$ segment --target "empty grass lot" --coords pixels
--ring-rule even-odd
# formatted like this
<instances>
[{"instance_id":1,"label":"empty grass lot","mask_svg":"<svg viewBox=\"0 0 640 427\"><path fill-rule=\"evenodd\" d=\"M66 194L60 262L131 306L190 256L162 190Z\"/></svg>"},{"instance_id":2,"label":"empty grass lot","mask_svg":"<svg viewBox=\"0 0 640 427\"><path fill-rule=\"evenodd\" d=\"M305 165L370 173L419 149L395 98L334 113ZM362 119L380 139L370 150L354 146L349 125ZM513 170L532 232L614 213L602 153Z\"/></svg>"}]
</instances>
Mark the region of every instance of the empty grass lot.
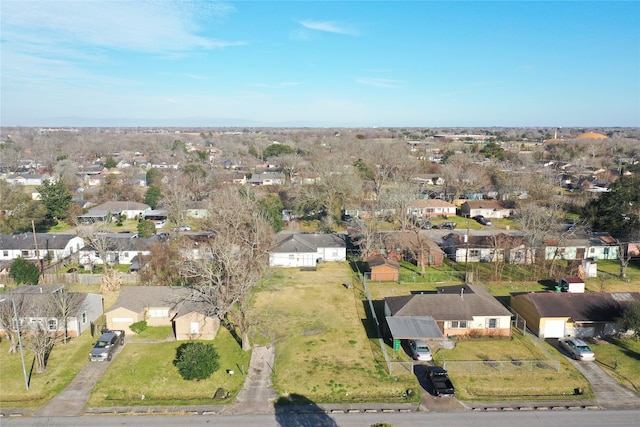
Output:
<instances>
[{"instance_id":1,"label":"empty grass lot","mask_svg":"<svg viewBox=\"0 0 640 427\"><path fill-rule=\"evenodd\" d=\"M179 405L224 404L232 401L242 387L246 378L242 373L247 371L251 352L244 352L226 329L221 327L213 343L220 356L220 369L209 378L201 381L187 381L182 378L173 364L177 348L183 341L152 343L137 342L130 340L116 357L94 388L88 402L88 407L111 406L157 405ZM231 394L227 400L213 400L216 390L220 387ZM227 374L227 370L234 370L234 375Z\"/></svg>"},{"instance_id":2,"label":"empty grass lot","mask_svg":"<svg viewBox=\"0 0 640 427\"><path fill-rule=\"evenodd\" d=\"M316 403L381 402L407 402L404 393L408 388L418 389L417 379L411 374L389 376L384 365L376 363L373 348L378 347L378 341L367 336L366 317L360 293L356 288L348 289L342 284L351 283L352 272L347 263L326 263L318 265L318 271L300 271L296 269L283 269L276 272L256 295L253 310L253 321L252 337L255 342L276 344L275 374L273 379L276 390L283 396L296 394ZM412 399L420 398L415 393Z\"/></svg>"},{"instance_id":3,"label":"empty grass lot","mask_svg":"<svg viewBox=\"0 0 640 427\"><path fill-rule=\"evenodd\" d=\"M72 340L65 344L59 344L54 347L48 360L45 372L38 374L31 374L30 379L30 390L26 390L20 354L8 354L9 344L4 338L0 344L0 407L17 407L34 409L44 404L68 385L88 361L88 356L94 340L89 331L85 331L80 337ZM30 374L34 359L32 351L25 349L25 362L28 376Z\"/></svg>"},{"instance_id":4,"label":"empty grass lot","mask_svg":"<svg viewBox=\"0 0 640 427\"><path fill-rule=\"evenodd\" d=\"M589 345L596 355L597 362L615 378L623 384L640 392L640 340L630 339L619 340L615 339L607 341L602 341L598 340L596 343L589 343Z\"/></svg>"}]
</instances>

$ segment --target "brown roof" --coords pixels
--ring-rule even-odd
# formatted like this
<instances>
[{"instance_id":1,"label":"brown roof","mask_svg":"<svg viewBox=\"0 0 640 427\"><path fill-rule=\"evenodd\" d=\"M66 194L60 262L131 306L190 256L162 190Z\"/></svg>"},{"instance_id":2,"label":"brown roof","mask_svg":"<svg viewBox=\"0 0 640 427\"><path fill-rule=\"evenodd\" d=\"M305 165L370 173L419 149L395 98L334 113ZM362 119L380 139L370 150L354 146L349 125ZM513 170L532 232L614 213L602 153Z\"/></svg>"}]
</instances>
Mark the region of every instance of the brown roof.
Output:
<instances>
[{"instance_id":1,"label":"brown roof","mask_svg":"<svg viewBox=\"0 0 640 427\"><path fill-rule=\"evenodd\" d=\"M369 268L379 267L377 266L387 265L394 268L399 269L400 266L395 260L386 258L381 255L373 255L366 260Z\"/></svg>"},{"instance_id":2,"label":"brown roof","mask_svg":"<svg viewBox=\"0 0 640 427\"><path fill-rule=\"evenodd\" d=\"M547 292L533 292L525 294L515 294L511 297L520 298L529 298L541 317L569 317L576 321L611 321L620 316L623 306L628 303L634 301L640 301L640 293L636 292L632 293L575 293L553 292L549 291Z\"/></svg>"}]
</instances>

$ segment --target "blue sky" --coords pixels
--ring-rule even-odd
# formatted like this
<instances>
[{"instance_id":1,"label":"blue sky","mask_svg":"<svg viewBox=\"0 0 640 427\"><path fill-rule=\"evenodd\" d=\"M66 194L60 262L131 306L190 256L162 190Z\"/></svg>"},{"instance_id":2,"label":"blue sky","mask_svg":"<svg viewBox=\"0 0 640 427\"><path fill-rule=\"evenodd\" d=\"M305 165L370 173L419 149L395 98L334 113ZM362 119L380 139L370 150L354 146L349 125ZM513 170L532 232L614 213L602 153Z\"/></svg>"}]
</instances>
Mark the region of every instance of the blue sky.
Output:
<instances>
[{"instance_id":1,"label":"blue sky","mask_svg":"<svg viewBox=\"0 0 640 427\"><path fill-rule=\"evenodd\" d=\"M0 1L1 79L0 119L3 126L345 126L436 127L445 126L640 126L640 1L470 1L287 1L45 1Z\"/></svg>"}]
</instances>

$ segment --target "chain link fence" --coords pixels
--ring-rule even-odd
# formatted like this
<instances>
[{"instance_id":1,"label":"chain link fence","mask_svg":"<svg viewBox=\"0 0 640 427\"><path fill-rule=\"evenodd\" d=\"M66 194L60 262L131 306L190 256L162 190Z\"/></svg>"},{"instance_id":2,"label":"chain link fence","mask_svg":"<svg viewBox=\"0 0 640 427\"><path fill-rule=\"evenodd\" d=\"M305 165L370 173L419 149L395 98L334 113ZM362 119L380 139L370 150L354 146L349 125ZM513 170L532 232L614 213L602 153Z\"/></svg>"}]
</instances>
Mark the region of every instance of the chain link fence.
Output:
<instances>
[{"instance_id":1,"label":"chain link fence","mask_svg":"<svg viewBox=\"0 0 640 427\"><path fill-rule=\"evenodd\" d=\"M448 371L455 374L502 375L521 374L529 372L545 372L552 371L559 372L561 364L559 360L516 360L498 361L488 360L486 361L445 361L443 366Z\"/></svg>"}]
</instances>

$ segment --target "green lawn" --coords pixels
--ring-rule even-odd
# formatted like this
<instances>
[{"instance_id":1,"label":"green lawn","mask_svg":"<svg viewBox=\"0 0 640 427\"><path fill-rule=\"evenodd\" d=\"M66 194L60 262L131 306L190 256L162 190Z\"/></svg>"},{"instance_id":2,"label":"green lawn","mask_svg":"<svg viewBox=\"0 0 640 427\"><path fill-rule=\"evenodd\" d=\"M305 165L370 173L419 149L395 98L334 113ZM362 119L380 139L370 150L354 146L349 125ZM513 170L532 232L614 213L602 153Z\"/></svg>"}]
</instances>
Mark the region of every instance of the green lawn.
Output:
<instances>
[{"instance_id":1,"label":"green lawn","mask_svg":"<svg viewBox=\"0 0 640 427\"><path fill-rule=\"evenodd\" d=\"M163 340L170 336L172 332L172 326L150 326L140 333L131 335L128 338L132 340Z\"/></svg>"},{"instance_id":2,"label":"green lawn","mask_svg":"<svg viewBox=\"0 0 640 427\"><path fill-rule=\"evenodd\" d=\"M30 379L30 390L26 390L20 354L8 354L9 343L3 339L0 345L0 406L7 407L37 408L45 403L67 386L88 361L88 355L95 340L87 330L83 335L64 344L59 344L54 347L49 358L45 372L38 374L31 374ZM25 349L25 364L29 375L34 360L33 353Z\"/></svg>"},{"instance_id":3,"label":"green lawn","mask_svg":"<svg viewBox=\"0 0 640 427\"><path fill-rule=\"evenodd\" d=\"M220 369L208 379L200 381L187 381L182 379L173 363L176 353L176 349L183 341L156 343L143 343L130 340L112 362L106 372L97 383L88 401L88 407L111 406L224 404L232 401L242 387L246 378L242 373L248 371L250 352L244 352L226 329L220 328L216 339L212 342L220 356ZM214 400L213 396L218 388L222 388L231 394L227 400ZM227 370L235 371L233 375L228 374Z\"/></svg>"},{"instance_id":4,"label":"green lawn","mask_svg":"<svg viewBox=\"0 0 640 427\"><path fill-rule=\"evenodd\" d=\"M598 363L623 384L632 388L640 392L640 340L628 339L620 340L612 339L608 341L599 341L596 343L589 343L589 345L596 355L596 359Z\"/></svg>"},{"instance_id":5,"label":"green lawn","mask_svg":"<svg viewBox=\"0 0 640 427\"><path fill-rule=\"evenodd\" d=\"M515 331L511 339L492 339L462 340L457 342L455 349L441 349L434 356L435 363L444 366L446 362L465 361L465 363L450 363L446 365L452 379L456 387L456 395L462 400L510 400L589 399L595 397L588 382L558 351L545 342L529 336L523 336ZM548 361L541 364L545 369L526 369L526 365L518 361L540 360ZM583 388L584 394L580 396L573 396L574 388ZM491 363L491 361L501 361L505 363ZM469 365L466 361L477 362ZM559 366L559 371L553 367Z\"/></svg>"}]
</instances>

